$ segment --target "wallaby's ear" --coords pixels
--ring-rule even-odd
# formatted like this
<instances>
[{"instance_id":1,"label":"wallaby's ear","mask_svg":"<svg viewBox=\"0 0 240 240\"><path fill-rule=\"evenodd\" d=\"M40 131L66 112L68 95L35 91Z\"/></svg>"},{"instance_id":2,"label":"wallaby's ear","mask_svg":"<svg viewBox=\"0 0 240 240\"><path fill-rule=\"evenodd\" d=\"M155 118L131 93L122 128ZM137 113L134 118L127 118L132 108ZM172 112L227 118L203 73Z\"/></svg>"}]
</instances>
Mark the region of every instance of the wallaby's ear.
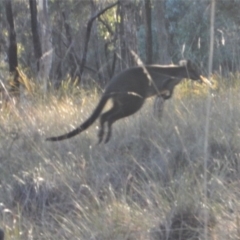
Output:
<instances>
[{"instance_id":1,"label":"wallaby's ear","mask_svg":"<svg viewBox=\"0 0 240 240\"><path fill-rule=\"evenodd\" d=\"M192 62L189 60L187 60L183 59L185 60L180 60L179 63L180 67L181 66L189 67L192 66Z\"/></svg>"}]
</instances>

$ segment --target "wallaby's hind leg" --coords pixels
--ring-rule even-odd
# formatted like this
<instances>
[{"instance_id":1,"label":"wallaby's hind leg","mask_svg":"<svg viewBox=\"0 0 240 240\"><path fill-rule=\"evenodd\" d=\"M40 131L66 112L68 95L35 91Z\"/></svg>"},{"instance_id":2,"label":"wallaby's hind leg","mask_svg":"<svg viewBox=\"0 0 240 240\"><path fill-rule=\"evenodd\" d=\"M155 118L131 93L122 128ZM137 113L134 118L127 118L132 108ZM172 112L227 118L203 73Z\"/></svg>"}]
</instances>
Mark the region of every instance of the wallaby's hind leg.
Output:
<instances>
[{"instance_id":1,"label":"wallaby's hind leg","mask_svg":"<svg viewBox=\"0 0 240 240\"><path fill-rule=\"evenodd\" d=\"M120 104L116 101L113 101L113 105L111 109L104 113L100 116L100 129L98 135L99 139L98 143L101 143L102 142L105 130L105 122L108 121L108 118L113 115L121 109L121 105L118 105ZM109 125L108 128L108 135L110 130L110 134L111 136L111 129L109 129Z\"/></svg>"},{"instance_id":2,"label":"wallaby's hind leg","mask_svg":"<svg viewBox=\"0 0 240 240\"><path fill-rule=\"evenodd\" d=\"M118 106L115 102L113 106L109 111L108 111L104 113L100 116L100 129L98 135L99 140L98 143L99 145L102 142L105 130L105 122L107 121L106 119L113 114L115 113L113 112L117 112L120 107L121 106Z\"/></svg>"},{"instance_id":3,"label":"wallaby's hind leg","mask_svg":"<svg viewBox=\"0 0 240 240\"><path fill-rule=\"evenodd\" d=\"M105 113L101 115L100 121L101 127L100 125L99 139L99 143L102 141L104 133L104 123L107 122L108 128L108 132L105 141L106 144L110 139L112 131L112 124L116 121L120 119L131 115L138 111L142 106L144 102L145 99L138 96L132 95L128 95L123 97L119 97L116 99L114 99L114 104L112 108L108 111Z\"/></svg>"}]
</instances>

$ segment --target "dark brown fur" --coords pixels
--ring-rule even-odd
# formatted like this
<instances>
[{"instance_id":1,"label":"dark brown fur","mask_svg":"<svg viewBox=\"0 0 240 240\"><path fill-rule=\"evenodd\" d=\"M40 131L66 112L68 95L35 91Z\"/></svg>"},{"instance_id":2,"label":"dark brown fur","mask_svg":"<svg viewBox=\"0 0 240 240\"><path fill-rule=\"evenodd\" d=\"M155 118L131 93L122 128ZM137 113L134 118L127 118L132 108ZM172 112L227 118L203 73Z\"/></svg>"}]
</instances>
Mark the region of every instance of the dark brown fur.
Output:
<instances>
[{"instance_id":1,"label":"dark brown fur","mask_svg":"<svg viewBox=\"0 0 240 240\"><path fill-rule=\"evenodd\" d=\"M99 143L102 142L104 134L104 126L106 122L108 126L108 132L104 143L108 142L111 136L112 124L119 119L129 116L137 112L142 106L146 98L156 95L161 95L165 100L171 97L175 86L184 78L191 79L197 81L202 81L202 78L200 74L190 61L183 60L177 65L170 65L165 66L161 65L153 65L134 67L125 70L114 76L107 86L96 108L88 119L81 125L74 130L61 136L47 138L48 141L58 141L73 137L85 130L100 116L100 129L98 135L99 139ZM113 105L111 109L102 114L101 113L104 107L106 103L111 97L113 101Z\"/></svg>"},{"instance_id":2,"label":"dark brown fur","mask_svg":"<svg viewBox=\"0 0 240 240\"><path fill-rule=\"evenodd\" d=\"M0 231L0 240L4 240L4 232L1 228Z\"/></svg>"}]
</instances>

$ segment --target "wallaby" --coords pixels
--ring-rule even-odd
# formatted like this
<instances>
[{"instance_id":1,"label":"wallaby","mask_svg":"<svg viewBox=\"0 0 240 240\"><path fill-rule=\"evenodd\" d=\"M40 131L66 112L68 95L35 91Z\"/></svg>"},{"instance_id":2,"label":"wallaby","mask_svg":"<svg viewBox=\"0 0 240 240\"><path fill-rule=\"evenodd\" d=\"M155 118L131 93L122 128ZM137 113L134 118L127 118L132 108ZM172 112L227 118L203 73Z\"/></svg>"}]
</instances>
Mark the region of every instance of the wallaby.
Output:
<instances>
[{"instance_id":1,"label":"wallaby","mask_svg":"<svg viewBox=\"0 0 240 240\"><path fill-rule=\"evenodd\" d=\"M164 99L168 99L172 96L174 88L184 77L196 81L209 83L209 81L200 75L196 67L188 60L181 60L178 65L151 65L132 67L125 70L114 76L107 86L96 108L88 119L81 125L74 130L68 133L55 137L46 138L49 141L58 141L73 137L85 130L94 123L94 122L99 116L101 114L100 119L100 129L98 135L100 144L102 142L104 134L104 126L106 122L108 126L108 132L105 141L106 144L111 136L112 124L119 119L129 116L137 112L142 106L146 98L156 95L161 95ZM113 105L111 109L101 115L103 109L106 103L110 98L113 100Z\"/></svg>"}]
</instances>

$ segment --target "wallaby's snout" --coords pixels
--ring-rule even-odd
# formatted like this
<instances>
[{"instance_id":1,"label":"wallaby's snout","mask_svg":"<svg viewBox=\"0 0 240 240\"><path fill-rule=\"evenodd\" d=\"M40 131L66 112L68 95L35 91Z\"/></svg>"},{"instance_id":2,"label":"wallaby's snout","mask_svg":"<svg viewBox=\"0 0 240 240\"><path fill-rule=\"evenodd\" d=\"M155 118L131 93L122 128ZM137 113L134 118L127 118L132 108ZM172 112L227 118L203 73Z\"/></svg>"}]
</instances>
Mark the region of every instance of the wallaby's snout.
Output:
<instances>
[{"instance_id":1,"label":"wallaby's snout","mask_svg":"<svg viewBox=\"0 0 240 240\"><path fill-rule=\"evenodd\" d=\"M202 84L203 83L208 84L206 85L212 86L212 85L211 81L206 78L207 77L202 76L198 67L189 60L181 60L179 63L179 65L184 66L186 67L188 75L189 75L189 78Z\"/></svg>"},{"instance_id":2,"label":"wallaby's snout","mask_svg":"<svg viewBox=\"0 0 240 240\"><path fill-rule=\"evenodd\" d=\"M211 87L213 86L212 82L208 79L204 77L201 75L200 76L200 83L204 83Z\"/></svg>"}]
</instances>

